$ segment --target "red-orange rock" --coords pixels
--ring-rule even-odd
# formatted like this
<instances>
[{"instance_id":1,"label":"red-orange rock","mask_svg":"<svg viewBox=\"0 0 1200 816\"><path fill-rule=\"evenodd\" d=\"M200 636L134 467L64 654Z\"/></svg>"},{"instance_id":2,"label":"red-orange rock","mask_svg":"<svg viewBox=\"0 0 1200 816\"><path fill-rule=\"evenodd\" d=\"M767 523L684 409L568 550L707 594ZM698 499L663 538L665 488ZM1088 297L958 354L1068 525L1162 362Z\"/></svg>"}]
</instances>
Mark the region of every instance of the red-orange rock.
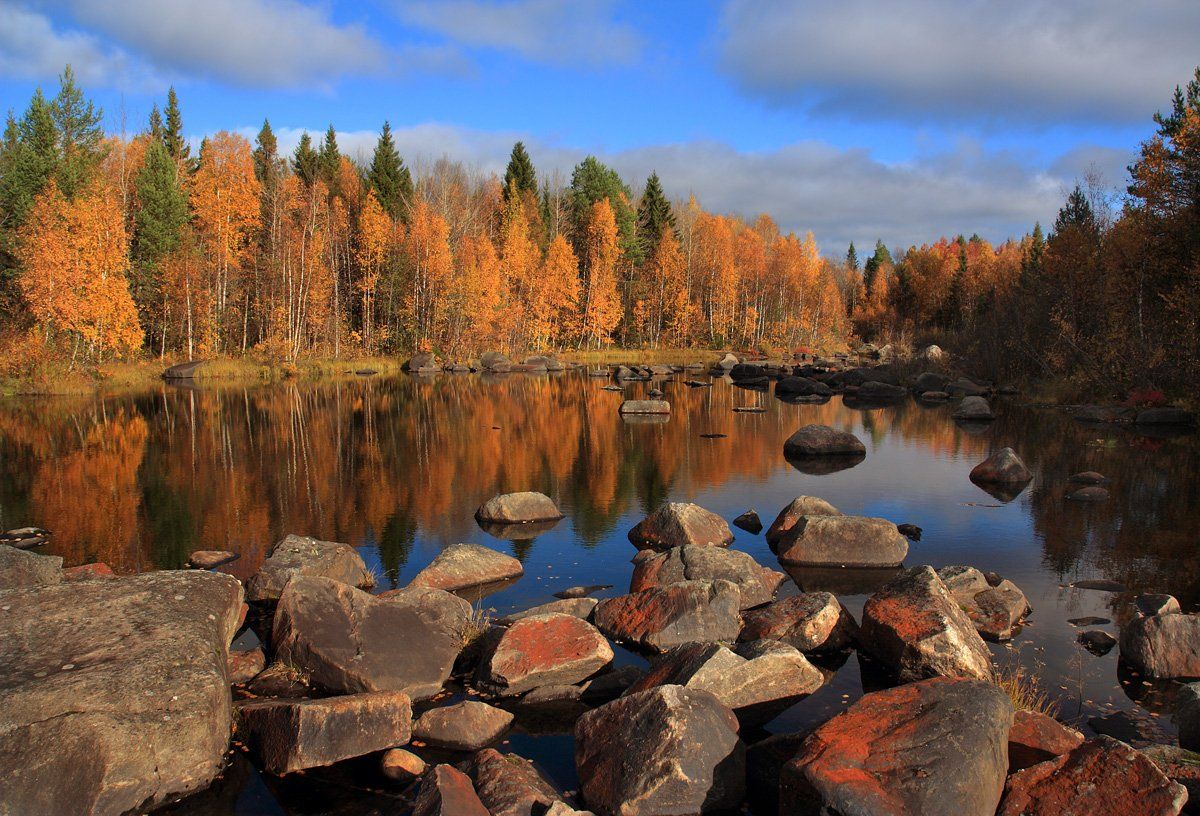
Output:
<instances>
[{"instance_id":1,"label":"red-orange rock","mask_svg":"<svg viewBox=\"0 0 1200 816\"><path fill-rule=\"evenodd\" d=\"M524 618L515 622L500 635L488 657L481 663L477 677L477 684L504 695L519 695L539 686L573 684L588 678L613 661L614 653L606 638L593 626L580 618L563 614L549 614Z\"/></svg>"},{"instance_id":2,"label":"red-orange rock","mask_svg":"<svg viewBox=\"0 0 1200 816\"><path fill-rule=\"evenodd\" d=\"M428 772L422 780L420 790L412 812L414 816L491 816L476 793L469 777L451 766L443 764L435 767Z\"/></svg>"},{"instance_id":3,"label":"red-orange rock","mask_svg":"<svg viewBox=\"0 0 1200 816\"><path fill-rule=\"evenodd\" d=\"M504 755L491 748L485 748L474 755L470 773L474 781L477 794L492 816L529 816L533 814L544 813L557 802L562 802L564 798L538 771L531 761L513 754Z\"/></svg>"},{"instance_id":4,"label":"red-orange rock","mask_svg":"<svg viewBox=\"0 0 1200 816\"><path fill-rule=\"evenodd\" d=\"M480 545L465 543L452 545L441 551L432 563L414 577L410 586L435 588L447 591L455 591L519 578L524 572L523 567L518 559Z\"/></svg>"},{"instance_id":5,"label":"red-orange rock","mask_svg":"<svg viewBox=\"0 0 1200 816\"><path fill-rule=\"evenodd\" d=\"M238 684L245 683L251 680L264 670L266 664L264 652L260 646L253 649L230 652L227 662L228 677L230 684Z\"/></svg>"},{"instance_id":6,"label":"red-orange rock","mask_svg":"<svg viewBox=\"0 0 1200 816\"><path fill-rule=\"evenodd\" d=\"M735 584L728 581L684 581L600 601L593 613L593 621L602 632L615 640L629 642L660 652L681 644L694 641L735 641L741 628L740 607L740 592Z\"/></svg>"},{"instance_id":7,"label":"red-orange rock","mask_svg":"<svg viewBox=\"0 0 1200 816\"><path fill-rule=\"evenodd\" d=\"M110 566L102 562L95 562L62 569L62 579L66 581L74 581L79 580L115 578L116 576Z\"/></svg>"},{"instance_id":8,"label":"red-orange rock","mask_svg":"<svg viewBox=\"0 0 1200 816\"><path fill-rule=\"evenodd\" d=\"M1067 753L1080 745L1084 740L1083 734L1061 723L1046 714L1029 711L1017 711L1014 717L1014 723L1009 735L1009 772L1012 773Z\"/></svg>"}]
</instances>

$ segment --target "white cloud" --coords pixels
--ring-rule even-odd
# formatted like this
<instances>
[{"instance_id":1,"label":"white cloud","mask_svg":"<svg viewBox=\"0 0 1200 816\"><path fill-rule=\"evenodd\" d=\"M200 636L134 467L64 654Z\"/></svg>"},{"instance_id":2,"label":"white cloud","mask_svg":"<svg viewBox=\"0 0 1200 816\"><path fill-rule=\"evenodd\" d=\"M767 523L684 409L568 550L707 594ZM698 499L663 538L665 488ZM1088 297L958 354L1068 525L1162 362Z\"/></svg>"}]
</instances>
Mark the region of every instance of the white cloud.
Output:
<instances>
[{"instance_id":1,"label":"white cloud","mask_svg":"<svg viewBox=\"0 0 1200 816\"><path fill-rule=\"evenodd\" d=\"M438 33L461 45L488 48L515 53L528 60L553 64L598 66L631 63L639 56L642 46L641 39L632 27L612 19L612 0L401 0L397 6L399 16L408 24Z\"/></svg>"},{"instance_id":2,"label":"white cloud","mask_svg":"<svg viewBox=\"0 0 1200 816\"><path fill-rule=\"evenodd\" d=\"M1012 0L1005 2L964 0L726 0L722 15L722 64L742 88L780 104L800 103L820 112L874 118L1047 122L1069 120L1116 122L1143 121L1168 102L1171 88L1189 78L1199 57L1196 45L1200 30L1200 4L1193 0Z\"/></svg>"}]
</instances>

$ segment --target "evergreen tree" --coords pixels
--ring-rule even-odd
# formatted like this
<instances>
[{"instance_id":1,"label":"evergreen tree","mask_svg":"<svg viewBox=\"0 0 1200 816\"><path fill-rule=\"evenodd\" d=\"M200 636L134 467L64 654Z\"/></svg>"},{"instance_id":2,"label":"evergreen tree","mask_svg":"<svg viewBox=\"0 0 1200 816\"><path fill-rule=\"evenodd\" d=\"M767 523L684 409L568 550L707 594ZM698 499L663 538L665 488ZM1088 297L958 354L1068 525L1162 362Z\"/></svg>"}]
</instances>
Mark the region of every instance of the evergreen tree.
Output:
<instances>
[{"instance_id":1,"label":"evergreen tree","mask_svg":"<svg viewBox=\"0 0 1200 816\"><path fill-rule=\"evenodd\" d=\"M880 269L885 265L891 265L893 261L890 253L880 238L878 238L873 256L866 263L864 269L864 287L869 298L874 286L876 277Z\"/></svg>"},{"instance_id":2,"label":"evergreen tree","mask_svg":"<svg viewBox=\"0 0 1200 816\"><path fill-rule=\"evenodd\" d=\"M367 182L374 191L382 207L393 220L407 220L408 209L413 193L413 182L408 169L404 164L395 146L389 123L385 121L382 128L367 175Z\"/></svg>"},{"instance_id":3,"label":"evergreen tree","mask_svg":"<svg viewBox=\"0 0 1200 816\"><path fill-rule=\"evenodd\" d=\"M182 166L190 167L190 148L183 135L182 121L177 94L172 86L168 91L168 102L166 112L166 124L164 138L166 147L171 158Z\"/></svg>"},{"instance_id":4,"label":"evergreen tree","mask_svg":"<svg viewBox=\"0 0 1200 816\"><path fill-rule=\"evenodd\" d=\"M594 156L588 156L574 168L568 194L570 203L577 255L584 256L583 238L590 216L592 204L602 199L607 199L614 213L619 235L619 245L628 260L636 265L642 261L642 255L638 244L636 215L630 204L630 193L617 172L598 161Z\"/></svg>"},{"instance_id":5,"label":"evergreen tree","mask_svg":"<svg viewBox=\"0 0 1200 816\"><path fill-rule=\"evenodd\" d=\"M859 271L859 263L855 246L851 240L846 256L846 268L855 272Z\"/></svg>"},{"instance_id":6,"label":"evergreen tree","mask_svg":"<svg viewBox=\"0 0 1200 816\"><path fill-rule=\"evenodd\" d=\"M313 148L311 138L308 133L304 131L293 154L292 162L293 170L306 186L311 187L318 177L319 163L319 157L317 151Z\"/></svg>"},{"instance_id":7,"label":"evergreen tree","mask_svg":"<svg viewBox=\"0 0 1200 816\"><path fill-rule=\"evenodd\" d=\"M165 144L165 130L161 113L156 103L152 108L149 119L148 132L152 141L156 141Z\"/></svg>"},{"instance_id":8,"label":"evergreen tree","mask_svg":"<svg viewBox=\"0 0 1200 816\"><path fill-rule=\"evenodd\" d=\"M14 121L10 115L4 138L4 151L0 166L0 234L9 235L23 223L33 201L55 172L58 161L56 128L51 106L38 88L34 93L27 110L19 121Z\"/></svg>"},{"instance_id":9,"label":"evergreen tree","mask_svg":"<svg viewBox=\"0 0 1200 816\"><path fill-rule=\"evenodd\" d=\"M331 195L336 194L336 185L339 171L341 156L336 137L336 131L331 123L328 128L318 153L318 176L326 185Z\"/></svg>"},{"instance_id":10,"label":"evergreen tree","mask_svg":"<svg viewBox=\"0 0 1200 816\"><path fill-rule=\"evenodd\" d=\"M82 90L77 86L72 68L68 64L60 78L60 90L50 105L57 136L58 164L55 175L60 189L68 199L72 198L91 178L104 155L103 132L100 123L104 114L84 97Z\"/></svg>"},{"instance_id":11,"label":"evergreen tree","mask_svg":"<svg viewBox=\"0 0 1200 816\"><path fill-rule=\"evenodd\" d=\"M958 265L952 276L950 284L942 303L939 321L943 327L951 329L959 327L966 298L965 294L966 278L968 273L967 240L960 235L958 239L959 251Z\"/></svg>"},{"instance_id":12,"label":"evergreen tree","mask_svg":"<svg viewBox=\"0 0 1200 816\"><path fill-rule=\"evenodd\" d=\"M256 178L265 187L277 178L281 169L278 154L277 140L270 125L266 118L256 138L256 144L253 154Z\"/></svg>"},{"instance_id":13,"label":"evergreen tree","mask_svg":"<svg viewBox=\"0 0 1200 816\"><path fill-rule=\"evenodd\" d=\"M661 186L659 178L653 171L648 178L637 212L637 235L642 256L648 258L661 240L663 229L667 227L675 228L675 216Z\"/></svg>"},{"instance_id":14,"label":"evergreen tree","mask_svg":"<svg viewBox=\"0 0 1200 816\"><path fill-rule=\"evenodd\" d=\"M136 217L132 248L133 264L131 286L132 292L142 326L148 328L153 325L150 315L159 302L162 277L160 264L163 257L176 250L180 244L182 230L188 219L187 198L180 186L175 163L162 140L152 139L147 148L143 165L136 179L136 187L140 204Z\"/></svg>"},{"instance_id":15,"label":"evergreen tree","mask_svg":"<svg viewBox=\"0 0 1200 816\"><path fill-rule=\"evenodd\" d=\"M1073 228L1081 229L1086 232L1093 233L1098 229L1094 213L1086 196L1080 186L1076 185L1059 212L1054 225L1054 234L1061 234Z\"/></svg>"},{"instance_id":16,"label":"evergreen tree","mask_svg":"<svg viewBox=\"0 0 1200 816\"><path fill-rule=\"evenodd\" d=\"M1027 291L1033 290L1042 275L1045 249L1045 242L1040 222L1037 222L1033 230L1030 242L1022 258L1020 274L1020 286Z\"/></svg>"},{"instance_id":17,"label":"evergreen tree","mask_svg":"<svg viewBox=\"0 0 1200 816\"><path fill-rule=\"evenodd\" d=\"M536 196L537 186L535 169L523 143L518 140L513 147L504 177L504 198L506 202L514 189L520 194L529 197Z\"/></svg>"}]
</instances>

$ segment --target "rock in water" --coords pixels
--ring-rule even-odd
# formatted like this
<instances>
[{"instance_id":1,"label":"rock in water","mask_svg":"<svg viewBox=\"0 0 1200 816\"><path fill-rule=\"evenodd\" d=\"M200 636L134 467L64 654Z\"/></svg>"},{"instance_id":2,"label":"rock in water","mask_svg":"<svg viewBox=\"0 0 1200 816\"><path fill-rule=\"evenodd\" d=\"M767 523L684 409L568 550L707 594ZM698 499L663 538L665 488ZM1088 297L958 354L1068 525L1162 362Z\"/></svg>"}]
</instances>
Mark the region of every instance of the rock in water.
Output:
<instances>
[{"instance_id":1,"label":"rock in water","mask_svg":"<svg viewBox=\"0 0 1200 816\"><path fill-rule=\"evenodd\" d=\"M1108 500L1109 496L1109 492L1105 488L1095 485L1083 487L1068 494L1066 498L1072 501L1084 503L1100 503Z\"/></svg>"},{"instance_id":2,"label":"rock in water","mask_svg":"<svg viewBox=\"0 0 1200 816\"><path fill-rule=\"evenodd\" d=\"M742 801L744 789L745 749L738 735L738 723L734 714L709 692L668 685L623 697L582 715L575 724L575 760L585 804L598 813L626 816L654 816L658 814L697 814L718 813L736 809Z\"/></svg>"},{"instance_id":3,"label":"rock in water","mask_svg":"<svg viewBox=\"0 0 1200 816\"><path fill-rule=\"evenodd\" d=\"M1138 412L1135 419L1135 424L1144 425L1190 426L1195 424L1195 415L1188 410L1172 407L1147 408Z\"/></svg>"},{"instance_id":4,"label":"rock in water","mask_svg":"<svg viewBox=\"0 0 1200 816\"><path fill-rule=\"evenodd\" d=\"M273 774L280 775L310 768L330 765L343 760L406 744L409 740L411 728L411 705L408 696L397 692L376 692L310 700L258 700L240 703L238 707L239 732L244 729L251 745L258 753L266 769Z\"/></svg>"},{"instance_id":5,"label":"rock in water","mask_svg":"<svg viewBox=\"0 0 1200 816\"><path fill-rule=\"evenodd\" d=\"M460 751L475 751L497 740L512 724L514 717L512 713L478 701L465 701L454 705L431 709L420 716L413 725L413 737L436 748Z\"/></svg>"},{"instance_id":6,"label":"rock in water","mask_svg":"<svg viewBox=\"0 0 1200 816\"><path fill-rule=\"evenodd\" d=\"M501 695L518 695L540 686L578 683L590 677L612 662L615 654L605 637L587 621L566 614L548 614L523 618L501 632L479 669L477 683Z\"/></svg>"},{"instance_id":7,"label":"rock in water","mask_svg":"<svg viewBox=\"0 0 1200 816\"><path fill-rule=\"evenodd\" d=\"M246 596L249 601L273 602L279 599L288 581L295 576L320 576L362 589L374 587L374 579L359 554L347 544L322 541L309 537L291 534L277 543L257 574L249 580Z\"/></svg>"},{"instance_id":8,"label":"rock in water","mask_svg":"<svg viewBox=\"0 0 1200 816\"><path fill-rule=\"evenodd\" d=\"M450 765L441 764L430 769L422 779L419 792L412 811L413 816L491 816L480 800L468 776Z\"/></svg>"},{"instance_id":9,"label":"rock in water","mask_svg":"<svg viewBox=\"0 0 1200 816\"><path fill-rule=\"evenodd\" d=\"M895 524L885 519L842 515L802 516L777 542L776 551L780 562L788 565L858 567L887 567L900 565L908 553L908 541L898 530Z\"/></svg>"},{"instance_id":10,"label":"rock in water","mask_svg":"<svg viewBox=\"0 0 1200 816\"><path fill-rule=\"evenodd\" d=\"M1175 613L1133 619L1123 627L1120 637L1120 653L1124 660L1147 676L1161 678L1200 678L1200 615Z\"/></svg>"},{"instance_id":11,"label":"rock in water","mask_svg":"<svg viewBox=\"0 0 1200 816\"><path fill-rule=\"evenodd\" d=\"M1008 763L1007 742L1013 719L1012 703L1004 692L989 682L935 678L867 695L813 732L793 760L783 768L780 783L780 813L911 816L994 816L1003 790Z\"/></svg>"},{"instance_id":12,"label":"rock in water","mask_svg":"<svg viewBox=\"0 0 1200 816\"><path fill-rule=\"evenodd\" d=\"M742 630L739 636L740 641L753 641L761 639L775 639L791 645L803 652L837 651L850 647L858 635L857 623L835 596L827 592L814 592L784 598L763 607L744 613Z\"/></svg>"},{"instance_id":13,"label":"rock in water","mask_svg":"<svg viewBox=\"0 0 1200 816\"><path fill-rule=\"evenodd\" d=\"M853 434L837 430L824 425L810 424L799 429L786 440L784 447L785 456L800 458L818 456L864 455L866 451L864 444Z\"/></svg>"},{"instance_id":14,"label":"rock in water","mask_svg":"<svg viewBox=\"0 0 1200 816\"><path fill-rule=\"evenodd\" d=\"M943 581L960 607L965 611L979 633L985 639L1001 642L1012 639L1020 624L1031 611L1025 596L1017 586L1006 579L1002 579L993 587L984 574L970 566L950 566L938 570L938 575Z\"/></svg>"},{"instance_id":15,"label":"rock in water","mask_svg":"<svg viewBox=\"0 0 1200 816\"><path fill-rule=\"evenodd\" d=\"M159 804L173 797L206 787L223 767L231 723L231 704L226 672L227 646L236 631L242 599L241 584L231 576L196 571L160 571L119 579L73 582L0 592L0 689L0 811L15 814L121 814Z\"/></svg>"},{"instance_id":16,"label":"rock in water","mask_svg":"<svg viewBox=\"0 0 1200 816\"><path fill-rule=\"evenodd\" d=\"M922 566L907 571L870 597L864 607L858 646L878 660L900 683L940 676L990 680L993 674L990 653L971 622L932 567Z\"/></svg>"},{"instance_id":17,"label":"rock in water","mask_svg":"<svg viewBox=\"0 0 1200 816\"><path fill-rule=\"evenodd\" d=\"M1042 713L1022 710L1015 713L1013 726L1009 733L1008 741L1009 773L1049 760L1066 753L1081 745L1085 738L1082 733L1059 722L1054 718Z\"/></svg>"},{"instance_id":18,"label":"rock in water","mask_svg":"<svg viewBox=\"0 0 1200 816\"><path fill-rule=\"evenodd\" d=\"M663 400L624 400L619 408L619 414L670 414L670 403Z\"/></svg>"},{"instance_id":19,"label":"rock in water","mask_svg":"<svg viewBox=\"0 0 1200 816\"><path fill-rule=\"evenodd\" d=\"M574 597L554 601L524 610L509 614L497 620L498 624L506 626L525 618L549 614L565 614L588 621L599 599L588 597Z\"/></svg>"},{"instance_id":20,"label":"rock in water","mask_svg":"<svg viewBox=\"0 0 1200 816\"><path fill-rule=\"evenodd\" d=\"M442 688L463 645L463 627L471 606L461 599L446 597L441 604L425 597L433 589L380 599L331 579L301 576L291 580L280 599L274 620L275 659L290 664L307 674L314 684L332 693L355 693L369 691L402 691L416 701L433 696Z\"/></svg>"},{"instance_id":21,"label":"rock in water","mask_svg":"<svg viewBox=\"0 0 1200 816\"><path fill-rule=\"evenodd\" d=\"M953 419L971 421L989 421L994 420L995 416L986 400L980 396L966 396L952 414Z\"/></svg>"},{"instance_id":22,"label":"rock in water","mask_svg":"<svg viewBox=\"0 0 1200 816\"><path fill-rule=\"evenodd\" d=\"M59 584L63 580L62 558L57 556L46 556L24 551L7 545L0 545L0 591L30 587Z\"/></svg>"},{"instance_id":23,"label":"rock in water","mask_svg":"<svg viewBox=\"0 0 1200 816\"><path fill-rule=\"evenodd\" d=\"M194 552L189 556L188 563L193 568L206 570L215 568L239 559L239 555L228 551L210 550L199 550Z\"/></svg>"},{"instance_id":24,"label":"rock in water","mask_svg":"<svg viewBox=\"0 0 1200 816\"><path fill-rule=\"evenodd\" d=\"M407 783L422 775L426 769L426 763L419 757L405 749L395 748L385 751L381 759L381 770L384 776L393 781Z\"/></svg>"},{"instance_id":25,"label":"rock in water","mask_svg":"<svg viewBox=\"0 0 1200 816\"><path fill-rule=\"evenodd\" d=\"M973 482L988 484L1015 485L1022 485L1032 480L1032 474L1012 448L1005 447L990 456L971 471L970 478Z\"/></svg>"},{"instance_id":26,"label":"rock in water","mask_svg":"<svg viewBox=\"0 0 1200 816\"><path fill-rule=\"evenodd\" d=\"M632 528L628 534L629 540L639 549L650 549L663 550L687 544L695 544L726 547L733 541L733 534L723 518L695 504L669 502L660 507Z\"/></svg>"},{"instance_id":27,"label":"rock in water","mask_svg":"<svg viewBox=\"0 0 1200 816\"><path fill-rule=\"evenodd\" d=\"M660 652L690 641L733 642L741 629L740 606L740 592L737 586L727 580L712 581L685 581L600 601L593 613L594 624L609 637Z\"/></svg>"},{"instance_id":28,"label":"rock in water","mask_svg":"<svg viewBox=\"0 0 1200 816\"><path fill-rule=\"evenodd\" d=\"M798 496L782 509L768 529L765 538L772 547L794 526L801 517L808 515L825 515L838 516L843 515L838 509L823 499L809 496Z\"/></svg>"},{"instance_id":29,"label":"rock in water","mask_svg":"<svg viewBox=\"0 0 1200 816\"><path fill-rule=\"evenodd\" d=\"M462 543L452 545L441 551L431 564L416 575L411 582L411 586L429 587L449 591L456 591L519 578L525 573L523 567L518 559L480 545Z\"/></svg>"},{"instance_id":30,"label":"rock in water","mask_svg":"<svg viewBox=\"0 0 1200 816\"><path fill-rule=\"evenodd\" d=\"M756 535L763 530L763 526L760 518L755 510L751 509L741 514L733 520L733 525L750 533Z\"/></svg>"},{"instance_id":31,"label":"rock in water","mask_svg":"<svg viewBox=\"0 0 1200 816\"><path fill-rule=\"evenodd\" d=\"M540 813L544 814L557 803L563 803L563 797L550 783L546 781L529 760L513 754L504 755L489 747L474 754L470 772L480 799L492 816L529 816Z\"/></svg>"},{"instance_id":32,"label":"rock in water","mask_svg":"<svg viewBox=\"0 0 1200 816\"><path fill-rule=\"evenodd\" d=\"M1142 615L1149 616L1177 613L1181 612L1181 607L1177 599L1169 594L1159 593L1157 594L1143 594L1135 598L1135 607Z\"/></svg>"},{"instance_id":33,"label":"rock in water","mask_svg":"<svg viewBox=\"0 0 1200 816\"><path fill-rule=\"evenodd\" d=\"M659 553L649 550L640 551L634 560L635 566L630 588L631 592L688 580L727 580L737 584L741 593L741 607L745 609L770 603L778 586L787 578L784 574L761 566L747 553L703 545L685 545Z\"/></svg>"},{"instance_id":34,"label":"rock in water","mask_svg":"<svg viewBox=\"0 0 1200 816\"><path fill-rule=\"evenodd\" d=\"M494 496L486 502L476 511L475 518L482 523L526 523L558 520L564 517L550 497L538 492L518 492Z\"/></svg>"},{"instance_id":35,"label":"rock in water","mask_svg":"<svg viewBox=\"0 0 1200 816\"><path fill-rule=\"evenodd\" d=\"M1170 780L1151 760L1125 743L1106 736L1099 736L1054 759L1031 766L1012 775L1005 787L1003 802L995 816L1124 816L1129 813L1144 816L1177 816L1188 798L1184 786Z\"/></svg>"}]
</instances>

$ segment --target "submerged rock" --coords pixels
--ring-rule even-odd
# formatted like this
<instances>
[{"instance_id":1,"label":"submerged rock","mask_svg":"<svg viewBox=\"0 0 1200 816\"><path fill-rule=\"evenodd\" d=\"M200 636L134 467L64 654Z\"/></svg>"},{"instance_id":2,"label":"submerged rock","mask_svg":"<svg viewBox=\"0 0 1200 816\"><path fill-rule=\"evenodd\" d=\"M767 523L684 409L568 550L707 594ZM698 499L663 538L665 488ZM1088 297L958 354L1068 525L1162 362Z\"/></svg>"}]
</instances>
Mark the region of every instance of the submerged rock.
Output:
<instances>
[{"instance_id":1,"label":"submerged rock","mask_svg":"<svg viewBox=\"0 0 1200 816\"><path fill-rule=\"evenodd\" d=\"M577 597L557 600L507 615L496 622L502 625L508 625L525 618L550 614L565 614L585 620L589 620L598 600L590 597Z\"/></svg>"},{"instance_id":2,"label":"submerged rock","mask_svg":"<svg viewBox=\"0 0 1200 816\"><path fill-rule=\"evenodd\" d=\"M291 534L276 544L258 572L248 582L246 596L249 601L273 602L278 600L289 580L296 576L316 576L331 579L352 587L368 589L375 585L374 578L355 549L346 544L322 541L310 537Z\"/></svg>"},{"instance_id":3,"label":"submerged rock","mask_svg":"<svg viewBox=\"0 0 1200 816\"><path fill-rule=\"evenodd\" d=\"M629 531L628 538L639 549L650 549L663 550L688 544L694 544L727 547L733 540L733 534L723 518L693 503L668 502L658 508Z\"/></svg>"},{"instance_id":4,"label":"submerged rock","mask_svg":"<svg viewBox=\"0 0 1200 816\"><path fill-rule=\"evenodd\" d=\"M635 560L635 569L631 580L630 591L637 592L649 588L690 580L727 580L738 585L741 595L741 607L745 609L769 603L780 583L787 578L784 574L761 566L747 553L704 545L686 545L658 553L648 550L641 551Z\"/></svg>"},{"instance_id":5,"label":"submerged rock","mask_svg":"<svg viewBox=\"0 0 1200 816\"><path fill-rule=\"evenodd\" d=\"M864 444L853 434L822 425L811 424L801 428L795 432L785 441L784 450L785 456L799 458L821 456L847 456L864 455L866 451Z\"/></svg>"},{"instance_id":6,"label":"submerged rock","mask_svg":"<svg viewBox=\"0 0 1200 816\"><path fill-rule=\"evenodd\" d=\"M573 586L557 592L553 593L556 598L567 599L583 598L596 592L612 588L612 584L604 584L602 585L589 585Z\"/></svg>"},{"instance_id":7,"label":"submerged rock","mask_svg":"<svg viewBox=\"0 0 1200 816\"><path fill-rule=\"evenodd\" d=\"M973 482L989 484L1012 485L1023 485L1032 480L1032 474L1012 448L1005 447L989 456L985 461L977 465L970 473L970 478Z\"/></svg>"},{"instance_id":8,"label":"submerged rock","mask_svg":"<svg viewBox=\"0 0 1200 816\"><path fill-rule=\"evenodd\" d=\"M588 679L613 661L614 653L606 638L592 624L573 616L558 613L522 618L500 633L479 669L477 681L482 687L503 695L518 695L540 686L562 684L569 685Z\"/></svg>"},{"instance_id":9,"label":"submerged rock","mask_svg":"<svg viewBox=\"0 0 1200 816\"><path fill-rule=\"evenodd\" d=\"M475 751L495 741L508 730L514 719L514 714L479 701L465 701L454 705L431 709L422 714L413 724L412 734L414 738L436 748L459 751Z\"/></svg>"},{"instance_id":10,"label":"submerged rock","mask_svg":"<svg viewBox=\"0 0 1200 816\"><path fill-rule=\"evenodd\" d=\"M519 524L559 520L564 517L555 504L549 497L537 492L519 492L498 495L488 500L476 511L475 518L479 523L506 524Z\"/></svg>"},{"instance_id":11,"label":"submerged rock","mask_svg":"<svg viewBox=\"0 0 1200 816\"><path fill-rule=\"evenodd\" d=\"M738 586L728 581L683 581L601 601L594 610L593 620L602 633L615 640L628 642L661 653L680 644L693 641L735 641L741 628L740 607L740 593Z\"/></svg>"},{"instance_id":12,"label":"submerged rock","mask_svg":"<svg viewBox=\"0 0 1200 816\"><path fill-rule=\"evenodd\" d=\"M1086 503L1099 503L1109 500L1109 492L1103 487L1096 485L1086 486L1067 494L1066 498L1071 501Z\"/></svg>"},{"instance_id":13,"label":"submerged rock","mask_svg":"<svg viewBox=\"0 0 1200 816\"><path fill-rule=\"evenodd\" d=\"M895 524L885 519L842 515L819 515L802 517L776 542L776 552L781 563L789 565L859 567L886 567L901 565L908 551L908 541L898 530Z\"/></svg>"},{"instance_id":14,"label":"submerged rock","mask_svg":"<svg viewBox=\"0 0 1200 816\"><path fill-rule=\"evenodd\" d=\"M1120 638L1120 652L1123 660L1149 677L1164 678L1200 678L1200 615L1177 613L1134 618L1123 627Z\"/></svg>"},{"instance_id":15,"label":"submerged rock","mask_svg":"<svg viewBox=\"0 0 1200 816\"><path fill-rule=\"evenodd\" d=\"M743 627L738 639L742 641L772 639L784 642L803 652L821 652L842 650L852 645L858 633L857 623L835 596L827 592L813 592L780 599L764 607L746 612L743 616Z\"/></svg>"},{"instance_id":16,"label":"submerged rock","mask_svg":"<svg viewBox=\"0 0 1200 816\"><path fill-rule=\"evenodd\" d=\"M477 544L459 543L450 546L441 551L430 564L418 573L411 581L411 586L427 587L450 591L456 591L516 579L524 574L523 566L518 559Z\"/></svg>"},{"instance_id":17,"label":"submerged rock","mask_svg":"<svg viewBox=\"0 0 1200 816\"><path fill-rule=\"evenodd\" d=\"M765 537L768 543L773 546L798 522L801 517L808 515L822 515L839 516L843 514L830 503L820 498L809 496L798 496L782 509L768 529Z\"/></svg>"}]
</instances>

